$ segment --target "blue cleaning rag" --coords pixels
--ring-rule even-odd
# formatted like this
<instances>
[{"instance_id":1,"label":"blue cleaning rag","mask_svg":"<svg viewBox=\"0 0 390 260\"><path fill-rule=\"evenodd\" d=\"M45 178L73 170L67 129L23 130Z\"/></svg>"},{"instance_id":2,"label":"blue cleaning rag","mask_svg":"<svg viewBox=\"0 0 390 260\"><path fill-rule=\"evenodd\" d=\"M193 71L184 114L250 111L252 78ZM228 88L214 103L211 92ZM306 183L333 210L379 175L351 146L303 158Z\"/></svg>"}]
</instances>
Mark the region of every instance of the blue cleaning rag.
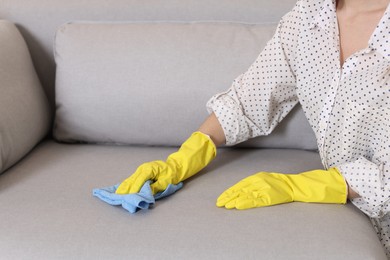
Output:
<instances>
[{"instance_id":1,"label":"blue cleaning rag","mask_svg":"<svg viewBox=\"0 0 390 260\"><path fill-rule=\"evenodd\" d=\"M153 195L150 185L152 181L146 181L139 193L128 194L124 195L116 194L115 192L119 185L119 184L112 186L93 190L93 195L97 197L103 201L111 205L121 205L125 209L131 213L135 213L138 209L147 209L158 200L168 196L174 193L178 190L182 188L183 182L176 185L169 184L165 191Z\"/></svg>"}]
</instances>

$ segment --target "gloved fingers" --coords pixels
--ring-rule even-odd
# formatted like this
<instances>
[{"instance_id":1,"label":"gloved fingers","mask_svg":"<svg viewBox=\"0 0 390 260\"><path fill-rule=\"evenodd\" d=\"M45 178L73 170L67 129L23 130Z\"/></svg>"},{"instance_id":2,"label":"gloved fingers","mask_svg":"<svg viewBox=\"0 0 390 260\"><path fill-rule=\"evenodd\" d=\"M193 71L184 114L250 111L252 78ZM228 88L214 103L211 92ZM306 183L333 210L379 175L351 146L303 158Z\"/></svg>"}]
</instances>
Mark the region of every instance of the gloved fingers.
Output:
<instances>
[{"instance_id":1,"label":"gloved fingers","mask_svg":"<svg viewBox=\"0 0 390 260\"><path fill-rule=\"evenodd\" d=\"M227 209L236 209L241 210L259 207L262 207L271 205L271 204L267 196L267 194L263 194L260 192L248 193L244 191L240 192L238 192L235 196L225 200L224 202L220 201L219 204Z\"/></svg>"},{"instance_id":2,"label":"gloved fingers","mask_svg":"<svg viewBox=\"0 0 390 260\"><path fill-rule=\"evenodd\" d=\"M172 184L171 177L168 175L164 174L160 174L157 179L156 181L151 184L151 187L153 194L156 194L165 190L166 190L169 185Z\"/></svg>"},{"instance_id":3,"label":"gloved fingers","mask_svg":"<svg viewBox=\"0 0 390 260\"><path fill-rule=\"evenodd\" d=\"M255 181L254 176L250 176L246 178L245 178L226 190L218 197L216 205L219 207L223 207L224 206L229 202L235 200L238 196L239 198L240 194L244 192L248 193L250 191L249 190L253 189L253 184L256 180ZM229 206L231 206L232 202Z\"/></svg>"},{"instance_id":4,"label":"gloved fingers","mask_svg":"<svg viewBox=\"0 0 390 260\"><path fill-rule=\"evenodd\" d=\"M241 209L247 209L255 207L265 206L261 193L257 192L251 192L244 188L244 189L234 192L236 193L227 194L223 194L218 198L217 202L217 206L220 207L224 207L227 209L234 209L232 208Z\"/></svg>"},{"instance_id":5,"label":"gloved fingers","mask_svg":"<svg viewBox=\"0 0 390 260\"><path fill-rule=\"evenodd\" d=\"M130 185L128 189L129 189L129 193L138 193L141 189L146 181L151 180L152 180L152 177L150 175L142 174L137 174L134 179L132 183Z\"/></svg>"},{"instance_id":6,"label":"gloved fingers","mask_svg":"<svg viewBox=\"0 0 390 260\"><path fill-rule=\"evenodd\" d=\"M123 181L119 186L115 193L118 194L124 195L125 194L131 194L138 193L141 189L144 183L150 179L140 178L134 178L132 179Z\"/></svg>"},{"instance_id":7,"label":"gloved fingers","mask_svg":"<svg viewBox=\"0 0 390 260\"><path fill-rule=\"evenodd\" d=\"M118 187L115 192L116 194L125 195L123 194L128 194L131 192L129 192L131 185L131 181L128 179L125 180L121 183L120 184Z\"/></svg>"},{"instance_id":8,"label":"gloved fingers","mask_svg":"<svg viewBox=\"0 0 390 260\"><path fill-rule=\"evenodd\" d=\"M234 199L229 201L223 206L227 209L232 209L236 207L236 199Z\"/></svg>"},{"instance_id":9,"label":"gloved fingers","mask_svg":"<svg viewBox=\"0 0 390 260\"><path fill-rule=\"evenodd\" d=\"M218 197L216 205L219 207L223 207L230 202L235 200L235 199L239 197L240 193L240 190L238 190L233 186L225 191Z\"/></svg>"},{"instance_id":10,"label":"gloved fingers","mask_svg":"<svg viewBox=\"0 0 390 260\"><path fill-rule=\"evenodd\" d=\"M156 171L156 167L153 167L154 162L149 162L151 163L146 163L139 166L135 172L121 183L116 191L117 194L123 194L138 193L141 189L146 181L150 180L154 180L156 178L158 171Z\"/></svg>"},{"instance_id":11,"label":"gloved fingers","mask_svg":"<svg viewBox=\"0 0 390 260\"><path fill-rule=\"evenodd\" d=\"M246 195L243 195L237 199L235 204L235 208L240 210L253 208L260 207L268 206L269 204L268 202L267 204L266 196L261 195L263 194L258 194L255 196L244 194Z\"/></svg>"},{"instance_id":12,"label":"gloved fingers","mask_svg":"<svg viewBox=\"0 0 390 260\"><path fill-rule=\"evenodd\" d=\"M239 182L230 188L223 192L217 200L217 207L224 207L228 209L234 209L232 208L241 209L247 209L249 208L266 206L270 203L267 202L267 191L269 190L269 186L262 183L256 176L251 176Z\"/></svg>"},{"instance_id":13,"label":"gloved fingers","mask_svg":"<svg viewBox=\"0 0 390 260\"><path fill-rule=\"evenodd\" d=\"M233 208L240 209L245 209L253 207L254 206L244 206L248 204L248 203L252 204L254 203L250 203L250 200L243 198L239 196L238 197L232 200L227 203L226 202L225 208L228 209L235 209Z\"/></svg>"}]
</instances>

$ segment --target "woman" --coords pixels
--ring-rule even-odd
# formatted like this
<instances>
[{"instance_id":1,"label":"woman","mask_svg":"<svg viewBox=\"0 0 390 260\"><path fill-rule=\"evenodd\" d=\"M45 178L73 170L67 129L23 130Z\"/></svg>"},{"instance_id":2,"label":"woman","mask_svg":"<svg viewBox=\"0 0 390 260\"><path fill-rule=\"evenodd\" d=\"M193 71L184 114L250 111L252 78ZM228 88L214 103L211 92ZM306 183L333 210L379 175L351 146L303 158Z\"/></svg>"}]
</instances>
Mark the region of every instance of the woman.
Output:
<instances>
[{"instance_id":1,"label":"woman","mask_svg":"<svg viewBox=\"0 0 390 260\"><path fill-rule=\"evenodd\" d=\"M209 163L216 155L215 146L223 144L233 145L257 136L269 134L296 104L300 103L315 133L323 165L326 170L316 170L294 175L260 172L241 181L223 193L217 200L217 206L242 209L272 205L294 201L333 203L345 203L347 198L370 217L390 259L390 73L390 0L299 0L293 9L282 18L273 37L247 72L239 76L228 91L215 96L206 104L211 114L201 126L181 147L179 151L169 156L166 162L156 161L141 165L136 172L122 183L116 192L122 194L137 192L146 180L151 179L155 181L152 185L153 192L163 191L169 183L177 183L195 174Z\"/></svg>"}]
</instances>

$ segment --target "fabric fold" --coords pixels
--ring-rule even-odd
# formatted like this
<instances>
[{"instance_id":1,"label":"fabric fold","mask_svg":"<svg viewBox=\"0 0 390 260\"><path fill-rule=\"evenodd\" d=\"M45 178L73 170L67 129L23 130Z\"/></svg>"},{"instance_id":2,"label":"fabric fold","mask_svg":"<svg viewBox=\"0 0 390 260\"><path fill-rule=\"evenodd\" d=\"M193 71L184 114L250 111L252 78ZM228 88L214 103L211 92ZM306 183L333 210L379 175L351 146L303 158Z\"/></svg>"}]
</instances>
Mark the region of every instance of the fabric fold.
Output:
<instances>
[{"instance_id":1,"label":"fabric fold","mask_svg":"<svg viewBox=\"0 0 390 260\"><path fill-rule=\"evenodd\" d=\"M111 205L117 206L121 206L130 213L134 213L141 209L149 209L149 207L155 203L155 201L171 195L178 190L182 188L183 184L182 182L175 185L170 183L167 188L162 192L153 195L150 185L152 181L146 181L139 193L125 194L127 195L116 194L115 192L119 185L119 184L103 188L98 188L93 190L93 195L103 201Z\"/></svg>"}]
</instances>

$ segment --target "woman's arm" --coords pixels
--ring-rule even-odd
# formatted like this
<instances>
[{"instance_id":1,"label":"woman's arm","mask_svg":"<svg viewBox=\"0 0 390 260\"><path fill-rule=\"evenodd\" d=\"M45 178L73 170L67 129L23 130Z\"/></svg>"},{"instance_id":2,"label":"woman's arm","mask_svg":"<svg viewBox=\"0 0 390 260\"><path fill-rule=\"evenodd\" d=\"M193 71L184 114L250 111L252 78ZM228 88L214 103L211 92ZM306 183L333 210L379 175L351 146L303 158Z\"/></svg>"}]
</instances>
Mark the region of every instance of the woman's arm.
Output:
<instances>
[{"instance_id":1,"label":"woman's arm","mask_svg":"<svg viewBox=\"0 0 390 260\"><path fill-rule=\"evenodd\" d=\"M348 199L352 199L359 198L360 196L359 194L354 191L354 190L350 188L349 184L347 182L348 188Z\"/></svg>"},{"instance_id":2,"label":"woman's arm","mask_svg":"<svg viewBox=\"0 0 390 260\"><path fill-rule=\"evenodd\" d=\"M225 144L226 141L224 132L217 118L213 112L204 122L200 127L198 131L199 131L209 136L212 140L216 146L221 146L219 145Z\"/></svg>"}]
</instances>

